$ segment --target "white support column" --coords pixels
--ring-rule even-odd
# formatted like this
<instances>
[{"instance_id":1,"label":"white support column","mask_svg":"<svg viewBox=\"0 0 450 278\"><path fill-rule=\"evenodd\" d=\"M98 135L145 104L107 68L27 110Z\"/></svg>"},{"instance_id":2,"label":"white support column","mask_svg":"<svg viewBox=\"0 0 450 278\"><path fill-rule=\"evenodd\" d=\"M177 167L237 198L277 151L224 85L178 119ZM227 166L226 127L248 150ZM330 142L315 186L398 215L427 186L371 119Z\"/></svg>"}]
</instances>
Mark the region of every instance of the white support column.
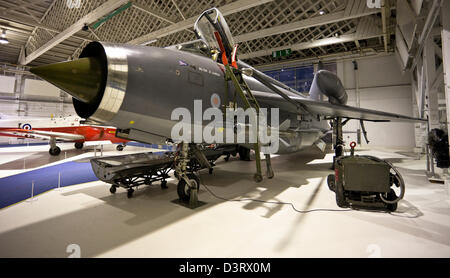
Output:
<instances>
[{"instance_id":1,"label":"white support column","mask_svg":"<svg viewBox=\"0 0 450 278\"><path fill-rule=\"evenodd\" d=\"M438 94L437 90L433 87L433 83L436 77L435 49L433 40L433 36L429 36L429 37L425 43L423 54L423 62L425 82L426 89L425 92L426 99L425 102L426 106L425 107L426 114L429 118L428 123L431 130L435 128L440 128L439 119L439 113Z\"/></svg>"},{"instance_id":2,"label":"white support column","mask_svg":"<svg viewBox=\"0 0 450 278\"><path fill-rule=\"evenodd\" d=\"M18 73L16 73L15 76L15 86L14 90L17 107L17 116L26 116L26 114L22 115L21 114L22 108L20 99L22 98L23 94L24 81L24 77L22 74Z\"/></svg>"},{"instance_id":3,"label":"white support column","mask_svg":"<svg viewBox=\"0 0 450 278\"><path fill-rule=\"evenodd\" d=\"M415 135L415 152L420 153L424 153L425 141L426 125L421 123L415 123L414 127ZM414 79L414 77L418 78L418 76L415 72L411 72L411 86L412 90L411 90L413 102L412 104L413 112L413 116L416 117L420 117L419 107L420 107L418 98L420 97L419 90L419 84Z\"/></svg>"},{"instance_id":4,"label":"white support column","mask_svg":"<svg viewBox=\"0 0 450 278\"><path fill-rule=\"evenodd\" d=\"M447 122L449 122L450 116L450 17L448 16L450 12L450 1L447 0L443 2L441 9L441 18L442 28L441 35L442 45L443 67L444 85L446 104ZM450 183L448 179L448 175L446 175L447 179L445 182L446 189L448 194L450 195L450 189L449 185ZM448 124L447 130L450 131L450 124Z\"/></svg>"},{"instance_id":5,"label":"white support column","mask_svg":"<svg viewBox=\"0 0 450 278\"><path fill-rule=\"evenodd\" d=\"M447 111L447 120L450 119L450 16L449 18L450 10L450 1L444 1L441 11L442 25L443 26L441 35L442 39L443 66L445 95ZM450 123L448 125L448 129L450 132ZM449 120L446 122L450 122Z\"/></svg>"}]
</instances>

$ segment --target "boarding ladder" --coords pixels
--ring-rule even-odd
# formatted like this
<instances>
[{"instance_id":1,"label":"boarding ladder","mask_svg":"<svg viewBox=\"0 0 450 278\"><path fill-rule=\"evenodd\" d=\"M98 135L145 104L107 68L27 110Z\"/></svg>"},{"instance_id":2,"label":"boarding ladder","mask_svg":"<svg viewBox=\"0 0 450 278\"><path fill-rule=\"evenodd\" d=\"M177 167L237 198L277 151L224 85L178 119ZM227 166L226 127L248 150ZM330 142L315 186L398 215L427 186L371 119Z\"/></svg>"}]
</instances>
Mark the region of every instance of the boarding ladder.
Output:
<instances>
[{"instance_id":1,"label":"boarding ladder","mask_svg":"<svg viewBox=\"0 0 450 278\"><path fill-rule=\"evenodd\" d=\"M256 122L258 123L260 112L260 107L257 100L252 93L249 87L245 81L242 72L238 68L235 61L232 61L232 65L229 64L227 59L225 55L221 58L225 68L225 79L227 84L231 80L235 88L235 90L243 102L245 109L249 109L253 108L256 112ZM259 131L257 124L256 129L256 141L253 145L255 151L256 169L257 172L254 176L254 180L257 182L261 182L263 178L262 177L261 161L260 150L260 146L258 133ZM270 165L270 155L266 157L268 165ZM236 44L234 51L235 54L237 46ZM236 105L233 105L233 108L236 109Z\"/></svg>"}]
</instances>

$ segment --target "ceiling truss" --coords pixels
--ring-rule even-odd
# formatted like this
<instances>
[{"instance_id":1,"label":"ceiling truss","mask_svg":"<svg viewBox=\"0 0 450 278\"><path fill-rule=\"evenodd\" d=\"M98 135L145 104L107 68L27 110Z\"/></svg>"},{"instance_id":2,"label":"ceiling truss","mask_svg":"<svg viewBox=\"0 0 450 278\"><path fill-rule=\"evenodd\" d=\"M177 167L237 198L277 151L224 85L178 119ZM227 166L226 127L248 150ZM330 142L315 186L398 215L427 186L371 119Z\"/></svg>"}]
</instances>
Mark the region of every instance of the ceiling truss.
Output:
<instances>
[{"instance_id":1,"label":"ceiling truss","mask_svg":"<svg viewBox=\"0 0 450 278\"><path fill-rule=\"evenodd\" d=\"M391 51L391 25L395 23L395 0L384 0L382 9L368 8L366 0L199 0L192 1L172 0L80 0L81 6L68 5L77 1L55 0L1 0L0 5L0 28L5 29L10 42L8 46L0 46L0 62L35 66L77 58L83 48L92 40L97 40L121 43L142 44L163 47L196 39L192 28L197 17L203 10L217 6L225 16L232 32L240 46L240 58L256 66L280 62L290 59L306 59L342 53L362 53L369 49L375 52ZM92 28L92 24L130 1L131 7L109 19L97 28ZM288 57L272 58L272 52L291 48L292 54ZM86 24L90 26L87 30L82 28Z\"/></svg>"}]
</instances>

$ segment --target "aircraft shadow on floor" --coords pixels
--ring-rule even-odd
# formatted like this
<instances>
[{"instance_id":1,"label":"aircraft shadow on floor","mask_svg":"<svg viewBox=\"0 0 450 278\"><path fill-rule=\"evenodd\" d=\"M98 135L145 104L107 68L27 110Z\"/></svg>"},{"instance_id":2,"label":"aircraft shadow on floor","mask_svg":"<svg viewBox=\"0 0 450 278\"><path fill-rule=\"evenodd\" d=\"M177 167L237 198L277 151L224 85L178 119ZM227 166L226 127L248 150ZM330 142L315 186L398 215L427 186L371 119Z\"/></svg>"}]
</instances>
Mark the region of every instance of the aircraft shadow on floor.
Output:
<instances>
[{"instance_id":1,"label":"aircraft shadow on floor","mask_svg":"<svg viewBox=\"0 0 450 278\"><path fill-rule=\"evenodd\" d=\"M0 235L0 257L66 257L65 248L72 243L80 245L83 257L91 257L96 256L182 220L189 216L199 213L225 201L213 198L204 188L200 191L199 198L208 204L193 210L187 209L169 202L177 198L176 187L176 179L168 182L169 189L161 190L158 183L150 187L142 187L131 200L126 197L126 191L119 191L114 195L104 195L109 186L94 186L72 191L63 195L69 198L77 194L85 194L102 202L93 201L81 204L84 208L5 232ZM323 165L305 165L306 161L316 159L314 156L307 158L301 153L277 157L272 160L275 172L278 165L284 164L282 174L278 173L272 181L265 179L263 183L257 184L251 181L254 168L254 162L235 161L217 163L217 167L212 176L205 172L201 174L204 183L208 185L219 195L223 194L227 198L244 197L258 187L267 189L257 198L261 200L274 200L281 193L289 188L300 188L310 182L306 179L317 178L323 178L331 171ZM267 206L261 203L243 203L242 208L250 210L263 206L267 209L267 213L262 217L270 217L283 208L279 206ZM203 232L190 235L190 240L202 244L203 238L211 227L206 223L198 228ZM298 204L301 209L308 209L324 183L322 179L304 204ZM393 218L391 227L407 233L412 224L396 223ZM383 226L384 218L371 217L366 214L356 215L363 220L378 222ZM298 171L305 174L299 179L297 175L294 181L285 175L286 168L290 171ZM424 238L429 238L417 229L413 233ZM178 239L170 239L172 243L182 246L182 242L176 243ZM244 173L242 167L243 165L247 165L245 169L251 169ZM442 226L436 224L437 230L441 230ZM330 192L330 200L335 197ZM291 163L287 163L287 160L289 156ZM26 246L37 246L31 249ZM26 252L21 251L22 247ZM298 217L303 218L303 214Z\"/></svg>"},{"instance_id":2,"label":"aircraft shadow on floor","mask_svg":"<svg viewBox=\"0 0 450 278\"><path fill-rule=\"evenodd\" d=\"M33 257L66 257L65 249L68 244L74 243L80 245L83 257L92 257L148 234L223 202L210 196L203 188L200 194L200 199L209 203L195 210L190 210L169 202L177 198L175 180L169 182L169 189L163 191L157 186L143 188L137 192L135 198L128 199L125 192L105 196L103 192L108 190L108 186L97 186L85 188L64 194L68 198L76 194L86 194L102 201L102 203L85 204L85 208L28 225L0 234L0 257L28 256ZM277 178L261 184L250 182L253 173L231 173L217 169L214 173L216 179L209 180L210 176L206 173L201 175L208 178L206 182L220 194L220 187L233 187L233 194L226 198L231 198L244 195L247 191L260 186L269 188L267 192L259 198L269 200L288 188L306 183L302 181L277 183ZM236 163L247 164L249 169L254 169L254 164L250 162L236 161ZM201 244L203 235L194 235L192 239ZM245 178L249 180L246 187L239 186L239 181ZM26 247L26 253L21 252L21 246L37 246L31 250ZM227 177L226 181L216 183L212 181L219 181L218 177ZM301 170L300 163L297 170Z\"/></svg>"}]
</instances>

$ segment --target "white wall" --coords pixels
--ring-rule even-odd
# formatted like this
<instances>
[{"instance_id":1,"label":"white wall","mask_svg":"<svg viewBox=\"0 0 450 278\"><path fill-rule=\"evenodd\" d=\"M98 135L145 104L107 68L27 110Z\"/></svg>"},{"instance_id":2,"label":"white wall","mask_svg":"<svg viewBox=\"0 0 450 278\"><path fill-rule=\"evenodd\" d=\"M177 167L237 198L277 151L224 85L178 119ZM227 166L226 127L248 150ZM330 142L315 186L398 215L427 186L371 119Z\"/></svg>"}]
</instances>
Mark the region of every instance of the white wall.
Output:
<instances>
[{"instance_id":1,"label":"white wall","mask_svg":"<svg viewBox=\"0 0 450 278\"><path fill-rule=\"evenodd\" d=\"M359 70L360 106L365 108L411 116L412 116L412 92L409 75L403 74L394 55L357 60ZM414 127L414 123L379 123L365 122L366 129L368 133L368 138L370 142L369 146L377 146L407 149L411 149L415 146ZM355 71L352 61L345 61L337 63L338 74L342 80L349 96L348 105L356 106L355 84ZM344 128L344 131L355 131L358 127L358 121L351 120ZM356 134L344 134L344 137L347 142L356 141ZM366 145L365 141L362 137L362 146Z\"/></svg>"},{"instance_id":2,"label":"white wall","mask_svg":"<svg viewBox=\"0 0 450 278\"><path fill-rule=\"evenodd\" d=\"M4 76L0 75L0 93L14 94L15 82L15 77L8 76Z\"/></svg>"},{"instance_id":3,"label":"white wall","mask_svg":"<svg viewBox=\"0 0 450 278\"><path fill-rule=\"evenodd\" d=\"M61 91L54 86L41 80L33 79L28 76L20 75L15 76L11 75L8 76L0 75L0 113L3 118L14 118L19 117L25 119L29 117L62 117L76 115L70 98L66 96L61 97ZM17 143L21 143L25 140L20 140L16 138L0 137L0 145L9 143L13 144ZM36 140L26 139L25 141L35 142ZM16 87L16 93L14 90Z\"/></svg>"},{"instance_id":4,"label":"white wall","mask_svg":"<svg viewBox=\"0 0 450 278\"><path fill-rule=\"evenodd\" d=\"M25 79L25 81L24 94L29 95L42 96L55 97L59 97L60 95L60 89L49 83L44 81L31 79Z\"/></svg>"}]
</instances>

